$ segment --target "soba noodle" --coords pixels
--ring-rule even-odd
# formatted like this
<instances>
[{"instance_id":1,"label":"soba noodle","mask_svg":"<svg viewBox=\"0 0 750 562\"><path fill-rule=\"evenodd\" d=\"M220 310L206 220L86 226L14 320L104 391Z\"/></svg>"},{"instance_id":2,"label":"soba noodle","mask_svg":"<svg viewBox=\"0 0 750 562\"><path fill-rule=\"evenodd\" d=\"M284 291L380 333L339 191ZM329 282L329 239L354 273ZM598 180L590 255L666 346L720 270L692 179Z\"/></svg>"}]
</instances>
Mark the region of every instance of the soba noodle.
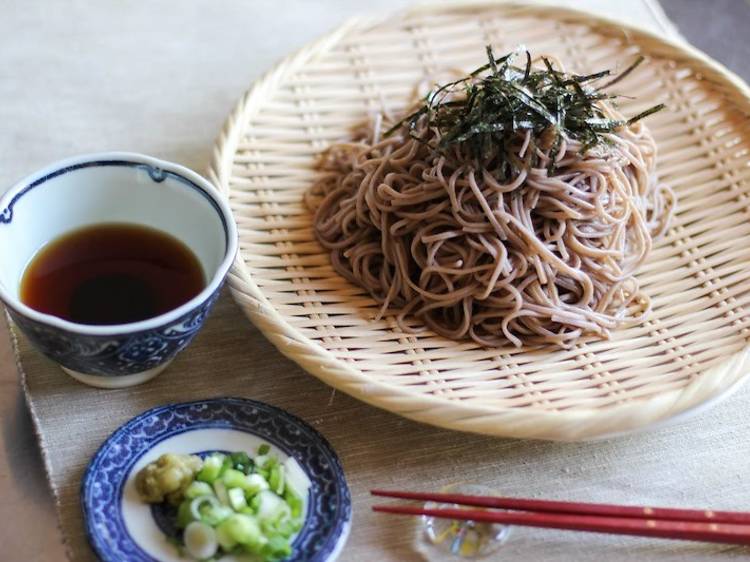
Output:
<instances>
[{"instance_id":1,"label":"soba noodle","mask_svg":"<svg viewBox=\"0 0 750 562\"><path fill-rule=\"evenodd\" d=\"M404 319L416 316L432 331L451 339L470 338L485 346L553 344L567 348L584 334L603 337L626 320L636 320L649 308L633 274L651 251L652 238L666 229L675 200L671 191L655 179L656 144L646 127L639 122L604 135L608 143L583 154L580 142L565 137L555 154L554 174L548 175L551 151L531 142L530 129L513 136L511 152L522 162L530 149L536 151L536 165L505 180L496 172L497 158L472 163L459 145L441 153L434 150L441 133L422 116L411 133L404 126L392 137L381 138L381 117L376 118L359 140L337 144L326 151L320 167L325 173L306 196L309 207L315 208L314 227L318 240L328 251L336 272L365 289L381 306L381 313L394 313L403 330L412 330ZM600 101L600 109L613 119L625 119L612 107Z\"/></svg>"}]
</instances>

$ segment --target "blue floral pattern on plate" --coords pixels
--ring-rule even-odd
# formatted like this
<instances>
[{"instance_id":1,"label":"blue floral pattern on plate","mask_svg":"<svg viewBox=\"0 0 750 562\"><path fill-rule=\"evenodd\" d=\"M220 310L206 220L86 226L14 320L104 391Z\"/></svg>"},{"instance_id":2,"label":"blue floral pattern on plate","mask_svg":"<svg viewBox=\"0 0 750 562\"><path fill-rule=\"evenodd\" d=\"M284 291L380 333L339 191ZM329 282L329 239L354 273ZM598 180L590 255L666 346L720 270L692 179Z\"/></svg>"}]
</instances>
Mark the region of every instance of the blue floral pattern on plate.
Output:
<instances>
[{"instance_id":1,"label":"blue floral pattern on plate","mask_svg":"<svg viewBox=\"0 0 750 562\"><path fill-rule=\"evenodd\" d=\"M278 408L252 400L236 398L220 398L165 406L152 409L130 420L107 439L93 458L83 478L81 497L86 529L91 545L104 562L159 562L142 549L126 528L122 514L123 488L136 462L153 447L162 441L178 434L203 429L230 429L252 434L272 444L297 460L312 481L305 524L293 543L293 555L288 559L300 562L324 562L336 556L348 534L351 517L351 501L343 470L335 453L325 439L304 421Z\"/></svg>"}]
</instances>

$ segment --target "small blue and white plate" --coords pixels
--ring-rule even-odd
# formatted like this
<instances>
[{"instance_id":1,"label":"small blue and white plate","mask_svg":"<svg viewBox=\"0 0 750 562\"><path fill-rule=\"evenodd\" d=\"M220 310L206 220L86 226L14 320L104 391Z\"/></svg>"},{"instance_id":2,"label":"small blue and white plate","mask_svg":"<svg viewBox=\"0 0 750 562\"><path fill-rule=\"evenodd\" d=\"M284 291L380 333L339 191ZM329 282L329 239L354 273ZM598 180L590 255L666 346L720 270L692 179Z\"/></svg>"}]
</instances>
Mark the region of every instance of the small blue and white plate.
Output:
<instances>
[{"instance_id":1,"label":"small blue and white plate","mask_svg":"<svg viewBox=\"0 0 750 562\"><path fill-rule=\"evenodd\" d=\"M307 511L304 526L294 540L291 560L298 562L322 562L336 560L348 536L351 524L351 504L349 492L339 460L327 441L315 430L300 419L275 407L248 399L218 398L154 408L130 420L111 435L94 456L83 478L81 497L87 534L92 546L103 562L185 562L168 538L174 532L160 507L142 503L135 489L135 476L142 467L168 452L194 454L216 451L254 451L261 443L268 443L281 461L293 455L313 483L307 499ZM233 556L225 556L221 562L235 560Z\"/></svg>"}]
</instances>

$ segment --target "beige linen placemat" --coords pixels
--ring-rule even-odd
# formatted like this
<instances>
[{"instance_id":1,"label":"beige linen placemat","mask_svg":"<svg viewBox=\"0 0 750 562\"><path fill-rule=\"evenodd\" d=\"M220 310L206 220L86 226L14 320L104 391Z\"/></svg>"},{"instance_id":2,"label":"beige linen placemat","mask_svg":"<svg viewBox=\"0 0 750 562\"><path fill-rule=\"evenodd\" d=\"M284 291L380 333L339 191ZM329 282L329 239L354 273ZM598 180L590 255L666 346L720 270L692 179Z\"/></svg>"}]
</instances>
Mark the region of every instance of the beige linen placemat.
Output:
<instances>
[{"instance_id":1,"label":"beige linen placemat","mask_svg":"<svg viewBox=\"0 0 750 562\"><path fill-rule=\"evenodd\" d=\"M690 505L729 509L750 506L750 442L746 438L750 416L740 394L710 413L678 427L644 435L596 443L571 444L493 439L423 426L366 405L332 390L300 370L266 342L225 295L188 352L182 354L166 372L149 384L124 390L106 391L86 387L72 381L59 368L34 351L23 337L16 340L16 349L25 381L29 402L57 503L63 532L71 559L78 561L95 560L84 538L78 493L84 468L100 444L114 429L139 412L164 403L228 395L250 397L279 406L308 421L328 438L342 459L351 489L354 508L354 527L341 561L408 562L422 559L412 547L415 534L412 520L371 514L368 490L375 487L433 490L458 481L485 483L511 495L628 503ZM549 561L656 560L700 560L722 552L746 553L744 549L728 547L516 528L513 536L503 551L509 560Z\"/></svg>"},{"instance_id":2,"label":"beige linen placemat","mask_svg":"<svg viewBox=\"0 0 750 562\"><path fill-rule=\"evenodd\" d=\"M421 559L415 548L415 521L371 514L368 490L374 487L432 490L460 481L484 483L510 495L627 503L690 505L729 509L750 505L750 442L746 439L749 416L742 392L717 409L678 427L633 437L588 444L561 444L493 439L423 426L358 402L323 385L281 355L246 320L225 294L196 341L164 374L145 386L108 392L83 386L66 377L59 368L34 351L23 337L16 337L14 343L18 364L56 502L68 553L74 561L95 560L85 540L79 500L80 480L87 463L104 439L120 425L143 410L165 403L221 396L246 396L273 404L304 418L326 436L341 457L351 488L355 515L352 534L340 560L349 561L408 562ZM728 559L748 552L742 548L524 529L516 529L498 559L539 561L664 560ZM637 2L601 2L602 12L612 15L636 13L666 34L674 31L654 1Z\"/></svg>"}]
</instances>

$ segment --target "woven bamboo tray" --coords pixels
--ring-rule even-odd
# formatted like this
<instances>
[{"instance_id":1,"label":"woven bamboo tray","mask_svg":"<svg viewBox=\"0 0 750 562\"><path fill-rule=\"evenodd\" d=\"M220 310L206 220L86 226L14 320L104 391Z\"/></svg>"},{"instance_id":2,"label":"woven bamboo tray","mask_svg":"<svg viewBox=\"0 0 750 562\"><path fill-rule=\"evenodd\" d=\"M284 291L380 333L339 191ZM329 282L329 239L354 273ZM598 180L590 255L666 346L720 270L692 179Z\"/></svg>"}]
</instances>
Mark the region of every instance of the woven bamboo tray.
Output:
<instances>
[{"instance_id":1,"label":"woven bamboo tray","mask_svg":"<svg viewBox=\"0 0 750 562\"><path fill-rule=\"evenodd\" d=\"M417 8L385 20L354 20L282 62L262 79L242 99L228 119L215 148L211 177L228 196L239 226L241 250L229 279L233 295L252 322L284 353L321 380L364 401L412 419L444 427L499 436L581 440L641 428L691 410L736 386L749 368L750 314L750 183L748 119L750 94L744 82L694 49L618 23L566 9L491 3ZM406 106L417 80L447 67L470 69L480 65L487 42L500 54L524 43L532 52L556 54L575 73L625 66L639 51L649 59L618 88L639 98L622 104L625 114L633 114L661 100L670 108L647 120L659 146L658 172L678 195L678 213L669 232L659 242L637 277L654 305L646 323L616 331L610 341L586 341L569 350L487 349L468 342L455 342L430 334L402 334L391 317L373 321L378 306L364 292L337 276L316 240L301 196L315 178L314 157L330 143L346 137L353 125L384 106L396 111Z\"/></svg>"}]
</instances>

